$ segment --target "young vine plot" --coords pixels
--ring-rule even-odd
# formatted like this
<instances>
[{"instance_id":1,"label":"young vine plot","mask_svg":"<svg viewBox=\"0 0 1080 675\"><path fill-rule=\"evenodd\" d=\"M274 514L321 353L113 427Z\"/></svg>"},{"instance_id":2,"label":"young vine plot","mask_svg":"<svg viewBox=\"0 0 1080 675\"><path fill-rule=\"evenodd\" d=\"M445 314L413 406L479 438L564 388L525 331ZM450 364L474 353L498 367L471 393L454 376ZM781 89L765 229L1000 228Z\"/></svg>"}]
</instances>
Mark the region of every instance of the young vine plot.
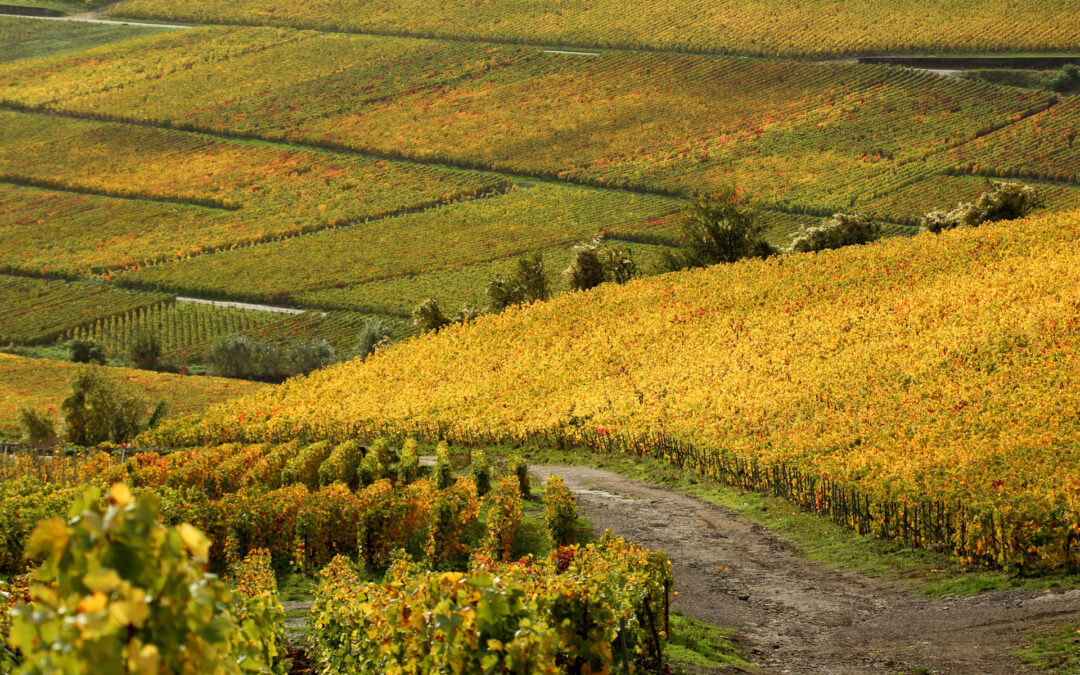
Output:
<instances>
[{"instance_id":1,"label":"young vine plot","mask_svg":"<svg viewBox=\"0 0 1080 675\"><path fill-rule=\"evenodd\" d=\"M0 231L4 231L5 267L36 273L47 271L92 273L155 261L181 258L217 249L369 220L504 189L509 183L501 177L346 155L255 145L184 132L5 111L0 111L0 181L46 187L45 191L9 185L0 187Z\"/></svg>"},{"instance_id":2,"label":"young vine plot","mask_svg":"<svg viewBox=\"0 0 1080 675\"><path fill-rule=\"evenodd\" d=\"M38 344L51 341L60 336L69 328L140 308L151 308L171 298L167 294L120 289L114 285L88 281L72 282L0 275L0 344Z\"/></svg>"},{"instance_id":3,"label":"young vine plot","mask_svg":"<svg viewBox=\"0 0 1080 675\"><path fill-rule=\"evenodd\" d=\"M822 215L874 206L874 216L893 222L910 221L939 203L891 205L888 196L945 172L947 150L1051 107L1054 96L896 68L613 51L591 56L549 54L535 48L395 38L283 32L279 45L257 49L269 28L193 30L182 42L167 35L152 49L127 43L83 52L96 58L92 88L81 65L46 59L0 68L0 100L16 105L362 151L391 156L679 195L735 182L766 206L789 212ZM234 57L211 58L149 78L129 73L138 65L147 70L169 54L185 62L204 40L213 54L231 35L238 43Z\"/></svg>"},{"instance_id":4,"label":"young vine plot","mask_svg":"<svg viewBox=\"0 0 1080 675\"><path fill-rule=\"evenodd\" d=\"M18 416L21 408L30 407L55 418L59 417L61 404L70 392L70 383L79 366L73 363L0 354L0 440L18 440L21 435ZM111 377L135 385L151 402L166 401L168 416L179 416L201 412L210 406L236 396L249 395L267 385L240 380L198 376L187 376L124 368L104 367L105 372Z\"/></svg>"},{"instance_id":5,"label":"young vine plot","mask_svg":"<svg viewBox=\"0 0 1080 675\"><path fill-rule=\"evenodd\" d=\"M1079 362L1076 309L1080 304L1080 214L1073 212L847 248L816 255L795 255L643 280L513 310L389 349L366 362L334 366L299 382L214 408L200 421L169 425L146 440L159 444L351 437L356 434L413 433L473 443L518 440L588 444L604 451L657 455L739 485L775 491L864 532L957 552L964 557L1000 565L1032 567L1077 564L1080 551L1068 545L1080 531L1080 462L1075 395Z\"/></svg>"},{"instance_id":6,"label":"young vine plot","mask_svg":"<svg viewBox=\"0 0 1080 675\"><path fill-rule=\"evenodd\" d=\"M496 0L480 3L463 0L448 0L434 4L420 0L310 0L300 3L281 3L268 0L133 0L111 10L118 16L214 23L268 24L333 30L404 34L543 44L720 52L763 55L810 56L933 51L971 52L986 51L1043 51L1074 48L1080 41L1080 23L1067 0L1048 0L1019 4L1005 0L885 0L805 1L794 3L783 0L679 0L650 5L647 12L630 0L566 0L556 3L533 0Z\"/></svg>"}]
</instances>

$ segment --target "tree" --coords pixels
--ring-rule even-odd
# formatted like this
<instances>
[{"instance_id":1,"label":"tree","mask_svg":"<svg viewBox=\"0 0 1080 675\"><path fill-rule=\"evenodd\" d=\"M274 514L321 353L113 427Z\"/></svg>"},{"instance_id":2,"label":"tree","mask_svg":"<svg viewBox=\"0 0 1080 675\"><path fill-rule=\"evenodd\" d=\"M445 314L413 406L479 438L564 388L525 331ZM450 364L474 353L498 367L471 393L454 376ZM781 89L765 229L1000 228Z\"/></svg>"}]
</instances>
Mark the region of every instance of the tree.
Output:
<instances>
[{"instance_id":1,"label":"tree","mask_svg":"<svg viewBox=\"0 0 1080 675\"><path fill-rule=\"evenodd\" d=\"M396 332L394 327L377 318L372 318L365 321L361 329L353 351L353 358L367 358L392 343Z\"/></svg>"},{"instance_id":2,"label":"tree","mask_svg":"<svg viewBox=\"0 0 1080 675\"><path fill-rule=\"evenodd\" d=\"M103 371L90 367L85 367L77 372L71 383L71 393L62 403L61 408L64 418L66 440L74 445L91 446L107 442L120 443L128 442L148 427L150 423L160 419L162 406L158 406L153 415L148 415L149 405L139 392L129 385L109 379Z\"/></svg>"},{"instance_id":3,"label":"tree","mask_svg":"<svg viewBox=\"0 0 1080 675\"><path fill-rule=\"evenodd\" d=\"M1060 93L1068 92L1080 86L1080 67L1075 64L1066 64L1051 78L1047 81L1046 86L1051 90Z\"/></svg>"},{"instance_id":4,"label":"tree","mask_svg":"<svg viewBox=\"0 0 1080 675\"><path fill-rule=\"evenodd\" d=\"M436 332L452 323L442 310L437 300L433 298L428 298L421 303L412 313L412 319L414 324L419 331L423 333L435 331Z\"/></svg>"},{"instance_id":5,"label":"tree","mask_svg":"<svg viewBox=\"0 0 1080 675\"><path fill-rule=\"evenodd\" d=\"M757 212L740 192L730 186L711 196L700 195L693 199L681 218L678 235L680 251L665 255L665 266L672 271L734 262L749 257L767 257L777 251L762 238L766 227L758 221Z\"/></svg>"},{"instance_id":6,"label":"tree","mask_svg":"<svg viewBox=\"0 0 1080 675\"><path fill-rule=\"evenodd\" d=\"M541 255L537 253L530 257L526 256L517 259L516 269L507 279L497 275L490 280L487 289L490 311L498 312L512 305L545 300L549 297L549 292L545 266Z\"/></svg>"},{"instance_id":7,"label":"tree","mask_svg":"<svg viewBox=\"0 0 1080 675\"><path fill-rule=\"evenodd\" d=\"M988 222L1017 219L1025 216L1041 206L1041 199L1036 189L1019 183L1003 182L994 182L990 190L982 194L974 203L966 202L957 204L951 211L940 210L927 213L920 220L921 230L937 233L961 227L975 227Z\"/></svg>"},{"instance_id":8,"label":"tree","mask_svg":"<svg viewBox=\"0 0 1080 675\"><path fill-rule=\"evenodd\" d=\"M824 220L821 224L810 227L803 226L793 240L790 248L791 252L812 252L839 248L850 245L866 244L879 238L881 234L881 227L867 216L862 214L851 215L838 213L831 218Z\"/></svg>"},{"instance_id":9,"label":"tree","mask_svg":"<svg viewBox=\"0 0 1080 675\"><path fill-rule=\"evenodd\" d=\"M224 377L251 379L262 379L265 374L265 363L272 357L266 344L250 339L246 336L233 334L219 337L211 345L207 352L206 358L207 366L212 374Z\"/></svg>"},{"instance_id":10,"label":"tree","mask_svg":"<svg viewBox=\"0 0 1080 675\"><path fill-rule=\"evenodd\" d=\"M102 346L92 339L75 339L68 342L67 345L70 361L77 363L96 363L100 365L105 365L107 361L105 352Z\"/></svg>"},{"instance_id":11,"label":"tree","mask_svg":"<svg viewBox=\"0 0 1080 675\"><path fill-rule=\"evenodd\" d=\"M637 272L636 263L629 248L621 247L611 242L604 242L603 234L588 242L581 243L574 247L571 265L563 272L569 288L574 291L590 289L606 282L624 283L630 280Z\"/></svg>"},{"instance_id":12,"label":"tree","mask_svg":"<svg viewBox=\"0 0 1080 675\"><path fill-rule=\"evenodd\" d=\"M334 363L336 359L335 351L330 343L322 338L306 340L299 340L290 344L284 357L285 377L289 377L297 375L305 375Z\"/></svg>"},{"instance_id":13,"label":"tree","mask_svg":"<svg viewBox=\"0 0 1080 675\"><path fill-rule=\"evenodd\" d=\"M20 408L20 424L23 430L23 439L33 447L50 447L57 444L58 438L54 421L46 415L28 407Z\"/></svg>"},{"instance_id":14,"label":"tree","mask_svg":"<svg viewBox=\"0 0 1080 675\"><path fill-rule=\"evenodd\" d=\"M128 354L138 369L154 370L158 368L162 351L160 340L156 334L144 330L134 337L128 349Z\"/></svg>"}]
</instances>

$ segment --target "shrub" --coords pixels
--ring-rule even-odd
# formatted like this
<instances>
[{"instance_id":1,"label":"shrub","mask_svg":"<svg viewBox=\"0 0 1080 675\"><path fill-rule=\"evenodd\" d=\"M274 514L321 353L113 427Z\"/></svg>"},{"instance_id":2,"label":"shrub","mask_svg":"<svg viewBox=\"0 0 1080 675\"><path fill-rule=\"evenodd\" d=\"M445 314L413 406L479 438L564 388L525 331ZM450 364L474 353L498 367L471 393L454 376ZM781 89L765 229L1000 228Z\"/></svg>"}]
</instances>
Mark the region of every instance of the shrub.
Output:
<instances>
[{"instance_id":1,"label":"shrub","mask_svg":"<svg viewBox=\"0 0 1080 675\"><path fill-rule=\"evenodd\" d=\"M280 375L281 379L298 375L306 375L316 370L327 367L336 361L335 351L330 343L323 338L307 340L300 340L292 342L287 348L282 358L284 366Z\"/></svg>"},{"instance_id":2,"label":"shrub","mask_svg":"<svg viewBox=\"0 0 1080 675\"><path fill-rule=\"evenodd\" d=\"M549 290L545 267L542 256L537 253L530 257L518 258L516 271L505 279L496 275L489 283L487 289L490 311L497 312L513 305L545 300L549 297Z\"/></svg>"},{"instance_id":3,"label":"shrub","mask_svg":"<svg viewBox=\"0 0 1080 675\"><path fill-rule=\"evenodd\" d=\"M128 348L128 355L137 368L148 370L158 370L162 353L162 346L160 340L156 334L144 331L133 337Z\"/></svg>"},{"instance_id":4,"label":"shrub","mask_svg":"<svg viewBox=\"0 0 1080 675\"><path fill-rule=\"evenodd\" d=\"M425 550L428 563L432 569L441 570L463 569L469 557L469 552L479 541L481 530L479 520L479 503L476 496L476 487L472 478L462 478L449 488L437 491L432 501L430 515L430 532Z\"/></svg>"},{"instance_id":5,"label":"shrub","mask_svg":"<svg viewBox=\"0 0 1080 675\"><path fill-rule=\"evenodd\" d=\"M922 230L936 233L960 227L976 227L984 223L1022 218L1041 206L1039 194L1035 188L1017 183L994 182L991 190L983 193L974 203L960 203L950 211L935 211L927 213L921 218L920 225Z\"/></svg>"},{"instance_id":6,"label":"shrub","mask_svg":"<svg viewBox=\"0 0 1080 675\"><path fill-rule=\"evenodd\" d=\"M319 470L324 461L329 457L332 447L328 441L322 441L304 447L294 456L287 461L283 470L281 480L283 485L298 484L303 484L312 489L316 489L319 485Z\"/></svg>"},{"instance_id":7,"label":"shrub","mask_svg":"<svg viewBox=\"0 0 1080 675\"><path fill-rule=\"evenodd\" d=\"M104 349L100 344L91 339L73 339L67 343L67 347L70 360L76 363L95 363L99 365L105 365L107 361Z\"/></svg>"},{"instance_id":8,"label":"shrub","mask_svg":"<svg viewBox=\"0 0 1080 675\"><path fill-rule=\"evenodd\" d=\"M516 538L522 519L522 497L517 476L509 475L502 478L485 500L484 507L486 534L483 548L486 553L496 560L509 560L512 555Z\"/></svg>"},{"instance_id":9,"label":"shrub","mask_svg":"<svg viewBox=\"0 0 1080 675\"><path fill-rule=\"evenodd\" d=\"M881 227L867 216L862 214L851 215L839 213L825 220L821 224L809 227L803 226L794 238L790 247L790 252L813 252L841 248L845 246L865 244L877 240L881 235Z\"/></svg>"},{"instance_id":10,"label":"shrub","mask_svg":"<svg viewBox=\"0 0 1080 675\"><path fill-rule=\"evenodd\" d=\"M27 563L23 556L27 541L37 522L47 518L63 515L82 491L81 487L62 487L56 483L41 483L36 480L0 481L0 574L22 573L26 568Z\"/></svg>"},{"instance_id":11,"label":"shrub","mask_svg":"<svg viewBox=\"0 0 1080 675\"><path fill-rule=\"evenodd\" d=\"M759 222L757 213L740 191L729 187L712 196L700 195L693 199L680 220L678 233L680 252L665 254L665 266L672 271L734 262L749 257L766 257L776 251L762 238L766 227Z\"/></svg>"},{"instance_id":12,"label":"shrub","mask_svg":"<svg viewBox=\"0 0 1080 675\"><path fill-rule=\"evenodd\" d=\"M107 442L126 443L147 428L153 419L148 416L148 404L138 391L129 385L111 380L101 371L88 366L77 372L71 383L71 392L61 405L65 423L65 434L67 441L75 445L92 446Z\"/></svg>"},{"instance_id":13,"label":"shrub","mask_svg":"<svg viewBox=\"0 0 1080 675\"><path fill-rule=\"evenodd\" d=\"M56 445L59 439L54 421L46 415L28 407L22 407L19 413L21 427L23 431L23 440L30 445L36 447L51 447Z\"/></svg>"},{"instance_id":14,"label":"shrub","mask_svg":"<svg viewBox=\"0 0 1080 675\"><path fill-rule=\"evenodd\" d=\"M134 502L128 489L118 483L109 493L107 512L97 488L91 490L71 509L69 523L56 517L37 524L27 553L45 560L36 572L31 605L17 608L12 619L11 642L24 660L21 672L203 672L236 673L248 670L270 670L277 652L270 618L205 570L210 541L191 524L170 528L158 523L158 505L152 494ZM75 611L80 620L70 620Z\"/></svg>"},{"instance_id":15,"label":"shrub","mask_svg":"<svg viewBox=\"0 0 1080 675\"><path fill-rule=\"evenodd\" d=\"M288 461L299 452L299 444L295 440L275 446L269 446L268 450L255 462L250 467L241 481L242 486L259 486L272 489L282 486L281 480L284 469Z\"/></svg>"},{"instance_id":16,"label":"shrub","mask_svg":"<svg viewBox=\"0 0 1080 675\"><path fill-rule=\"evenodd\" d=\"M324 486L339 481L354 489L358 486L358 478L357 471L364 454L363 448L358 441L350 440L336 446L319 468L318 473L319 483Z\"/></svg>"},{"instance_id":17,"label":"shrub","mask_svg":"<svg viewBox=\"0 0 1080 675\"><path fill-rule=\"evenodd\" d=\"M392 343L395 337L395 329L380 319L373 318L365 321L360 331L352 353L354 358L367 358Z\"/></svg>"},{"instance_id":18,"label":"shrub","mask_svg":"<svg viewBox=\"0 0 1080 675\"><path fill-rule=\"evenodd\" d=\"M444 440L437 445L435 452L435 464L434 468L435 484L437 489L443 490L451 486L454 480L448 445Z\"/></svg>"},{"instance_id":19,"label":"shrub","mask_svg":"<svg viewBox=\"0 0 1080 675\"><path fill-rule=\"evenodd\" d=\"M8 638L10 633L11 613L17 606L30 602L29 585L29 575L23 575L10 579L0 578L0 673L9 673L18 665L19 660L15 652L8 647Z\"/></svg>"},{"instance_id":20,"label":"shrub","mask_svg":"<svg viewBox=\"0 0 1080 675\"><path fill-rule=\"evenodd\" d=\"M412 321L417 330L421 333L436 332L453 323L442 310L437 300L433 298L428 298L422 302L412 313Z\"/></svg>"},{"instance_id":21,"label":"shrub","mask_svg":"<svg viewBox=\"0 0 1080 675\"><path fill-rule=\"evenodd\" d=\"M556 547L568 545L573 543L575 536L576 504L572 495L560 475L552 475L547 478L544 491L545 513L545 523L549 536Z\"/></svg>"},{"instance_id":22,"label":"shrub","mask_svg":"<svg viewBox=\"0 0 1080 675\"><path fill-rule=\"evenodd\" d=\"M405 441L400 452L397 471L398 479L401 484L408 484L416 480L419 473L419 462L418 445L416 441L410 438Z\"/></svg>"},{"instance_id":23,"label":"shrub","mask_svg":"<svg viewBox=\"0 0 1080 675\"><path fill-rule=\"evenodd\" d=\"M477 490L477 494L482 497L490 491L491 487L491 473L490 464L485 451L481 448L477 448L472 451L471 456L471 472L475 482Z\"/></svg>"},{"instance_id":24,"label":"shrub","mask_svg":"<svg viewBox=\"0 0 1080 675\"><path fill-rule=\"evenodd\" d=\"M524 498L528 498L530 493L530 477L526 460L520 456L513 456L507 459L506 468L509 474L515 476L518 482L520 494Z\"/></svg>"},{"instance_id":25,"label":"shrub","mask_svg":"<svg viewBox=\"0 0 1080 675\"><path fill-rule=\"evenodd\" d=\"M266 549L271 553L276 570L287 570L296 559L298 551L297 524L301 508L309 493L304 485L292 485L268 492L242 492L226 496L220 504L226 520L225 558L230 563L236 563L254 549Z\"/></svg>"},{"instance_id":26,"label":"shrub","mask_svg":"<svg viewBox=\"0 0 1080 675\"><path fill-rule=\"evenodd\" d=\"M570 289L576 291L588 290L602 284L605 280L605 273L596 241L577 245L573 250L573 256L569 267L564 270L563 274Z\"/></svg>"},{"instance_id":27,"label":"shrub","mask_svg":"<svg viewBox=\"0 0 1080 675\"><path fill-rule=\"evenodd\" d=\"M272 663L274 673L289 673L291 664L286 658L285 611L279 599L277 585L270 554L266 549L256 549L250 553L232 570L231 579L235 594L244 600L238 604L237 620L242 629L242 635L248 639L247 650L260 656L254 663Z\"/></svg>"},{"instance_id":28,"label":"shrub","mask_svg":"<svg viewBox=\"0 0 1080 675\"><path fill-rule=\"evenodd\" d=\"M212 342L206 353L206 364L211 374L224 377L258 380L264 378L266 370L266 362L275 357L268 345L241 335L226 335L219 337Z\"/></svg>"},{"instance_id":29,"label":"shrub","mask_svg":"<svg viewBox=\"0 0 1080 675\"><path fill-rule=\"evenodd\" d=\"M1061 93L1066 93L1080 86L1080 68L1075 64L1066 64L1052 77L1047 81L1046 85L1050 90Z\"/></svg>"}]
</instances>

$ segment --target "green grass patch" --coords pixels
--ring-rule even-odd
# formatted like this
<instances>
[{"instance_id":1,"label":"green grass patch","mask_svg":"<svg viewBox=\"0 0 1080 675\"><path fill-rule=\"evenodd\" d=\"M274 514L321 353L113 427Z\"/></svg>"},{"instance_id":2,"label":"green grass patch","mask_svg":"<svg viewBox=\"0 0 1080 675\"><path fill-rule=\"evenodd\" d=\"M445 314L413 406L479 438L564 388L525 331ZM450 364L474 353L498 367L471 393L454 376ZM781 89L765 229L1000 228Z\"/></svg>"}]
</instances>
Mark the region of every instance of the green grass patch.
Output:
<instances>
[{"instance_id":1,"label":"green grass patch","mask_svg":"<svg viewBox=\"0 0 1080 675\"><path fill-rule=\"evenodd\" d=\"M0 15L0 63L78 50L158 32L163 29L123 25L95 24L82 22L47 20Z\"/></svg>"},{"instance_id":2,"label":"green grass patch","mask_svg":"<svg viewBox=\"0 0 1080 675\"><path fill-rule=\"evenodd\" d=\"M1056 632L1032 635L1027 638L1028 647L1016 652L1023 664L1061 675L1080 675L1080 614L1074 622L1059 628Z\"/></svg>"},{"instance_id":3,"label":"green grass patch","mask_svg":"<svg viewBox=\"0 0 1080 675\"><path fill-rule=\"evenodd\" d=\"M858 534L823 517L806 511L783 499L723 485L696 472L675 468L659 460L572 450L558 450L530 447L513 449L493 447L493 452L521 454L531 463L579 465L609 470L624 476L668 488L730 509L788 539L806 557L836 567L854 570L869 575L909 583L921 592L937 597L948 595L968 596L991 590L1014 588L1044 590L1080 587L1080 575L1062 573L1031 577L1015 577L999 571L964 566L953 556L921 549L911 549L894 540L882 540Z\"/></svg>"},{"instance_id":4,"label":"green grass patch","mask_svg":"<svg viewBox=\"0 0 1080 675\"><path fill-rule=\"evenodd\" d=\"M734 630L723 628L673 612L670 617L670 637L665 651L673 672L688 675L713 672L736 666L745 669L750 667L750 663L746 660Z\"/></svg>"}]
</instances>

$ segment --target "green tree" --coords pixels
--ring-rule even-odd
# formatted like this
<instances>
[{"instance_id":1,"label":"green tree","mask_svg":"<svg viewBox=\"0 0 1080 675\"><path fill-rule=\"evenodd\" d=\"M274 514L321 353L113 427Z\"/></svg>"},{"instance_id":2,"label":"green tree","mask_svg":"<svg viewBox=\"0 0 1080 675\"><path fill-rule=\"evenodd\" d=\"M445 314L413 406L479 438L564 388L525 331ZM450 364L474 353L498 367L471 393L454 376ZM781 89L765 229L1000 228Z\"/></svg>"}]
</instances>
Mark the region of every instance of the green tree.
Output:
<instances>
[{"instance_id":1,"label":"green tree","mask_svg":"<svg viewBox=\"0 0 1080 675\"><path fill-rule=\"evenodd\" d=\"M76 445L91 446L107 442L122 443L127 442L160 419L163 405L159 405L151 415L149 405L139 392L129 385L109 379L102 370L91 367L85 367L77 372L71 383L71 392L61 405L64 421L66 441Z\"/></svg>"},{"instance_id":2,"label":"green tree","mask_svg":"<svg viewBox=\"0 0 1080 675\"><path fill-rule=\"evenodd\" d=\"M738 190L728 187L713 195L699 195L693 199L680 220L678 235L680 250L665 254L665 266L672 271L734 262L749 257L768 257L777 251L762 238L766 227L759 222L757 211Z\"/></svg>"},{"instance_id":3,"label":"green tree","mask_svg":"<svg viewBox=\"0 0 1080 675\"><path fill-rule=\"evenodd\" d=\"M144 331L135 336L128 348L128 355L137 368L148 370L158 370L162 353L162 345L157 335L148 331Z\"/></svg>"},{"instance_id":4,"label":"green tree","mask_svg":"<svg viewBox=\"0 0 1080 675\"><path fill-rule=\"evenodd\" d=\"M517 259L515 271L507 278L496 275L489 283L487 289L490 311L499 312L509 306L548 299L549 291L546 270L542 256L538 253L531 256L525 256Z\"/></svg>"},{"instance_id":5,"label":"green tree","mask_svg":"<svg viewBox=\"0 0 1080 675\"><path fill-rule=\"evenodd\" d=\"M67 342L67 347L70 360L76 363L96 363L100 365L105 365L107 360L105 352L102 346L92 339L75 339Z\"/></svg>"},{"instance_id":6,"label":"green tree","mask_svg":"<svg viewBox=\"0 0 1080 675\"><path fill-rule=\"evenodd\" d=\"M392 343L396 332L393 326L377 318L373 318L365 321L361 329L353 351L353 358L367 358Z\"/></svg>"},{"instance_id":7,"label":"green tree","mask_svg":"<svg viewBox=\"0 0 1080 675\"><path fill-rule=\"evenodd\" d=\"M1018 183L1006 182L996 182L991 184L991 189L981 194L975 202L958 203L951 211L938 210L925 214L920 221L921 230L936 233L962 227L976 227L985 223L1024 217L1042 205L1040 196L1035 188Z\"/></svg>"},{"instance_id":8,"label":"green tree","mask_svg":"<svg viewBox=\"0 0 1080 675\"><path fill-rule=\"evenodd\" d=\"M50 447L57 444L58 438L54 421L45 414L24 406L20 411L20 424L23 430L23 439L33 447Z\"/></svg>"},{"instance_id":9,"label":"green tree","mask_svg":"<svg viewBox=\"0 0 1080 675\"><path fill-rule=\"evenodd\" d=\"M840 248L846 246L870 243L881 237L881 227L866 215L858 214L853 215L838 213L831 218L824 220L821 224L810 227L803 226L793 240L790 248L791 252L813 252Z\"/></svg>"}]
</instances>

